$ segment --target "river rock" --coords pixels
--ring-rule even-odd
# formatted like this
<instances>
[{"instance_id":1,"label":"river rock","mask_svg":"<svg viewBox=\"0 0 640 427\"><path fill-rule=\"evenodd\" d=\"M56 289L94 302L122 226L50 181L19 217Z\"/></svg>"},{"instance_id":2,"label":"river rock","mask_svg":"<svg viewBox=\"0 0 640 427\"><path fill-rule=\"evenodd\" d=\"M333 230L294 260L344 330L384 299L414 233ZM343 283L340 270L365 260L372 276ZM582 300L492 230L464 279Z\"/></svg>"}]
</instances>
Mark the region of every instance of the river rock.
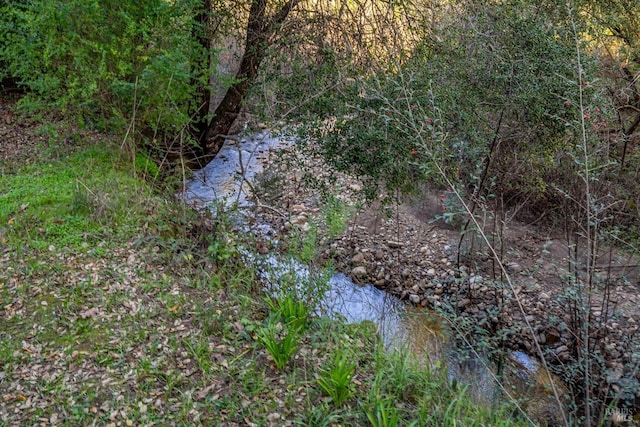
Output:
<instances>
[{"instance_id":1,"label":"river rock","mask_svg":"<svg viewBox=\"0 0 640 427\"><path fill-rule=\"evenodd\" d=\"M434 277L436 275L436 271L435 268L429 268L431 269L427 270L426 274L430 277Z\"/></svg>"},{"instance_id":2,"label":"river rock","mask_svg":"<svg viewBox=\"0 0 640 427\"><path fill-rule=\"evenodd\" d=\"M554 349L555 352L558 356L563 353L568 353L569 351L569 350L568 346L564 345L561 345Z\"/></svg>"},{"instance_id":3,"label":"river rock","mask_svg":"<svg viewBox=\"0 0 640 427\"><path fill-rule=\"evenodd\" d=\"M301 224L306 224L308 220L308 218L306 215L302 214L301 214L297 216L291 221L294 224L298 225Z\"/></svg>"},{"instance_id":4,"label":"river rock","mask_svg":"<svg viewBox=\"0 0 640 427\"><path fill-rule=\"evenodd\" d=\"M405 245L402 243L397 241L393 241L389 240L391 241L387 241L387 246L395 249L403 247Z\"/></svg>"},{"instance_id":5,"label":"river rock","mask_svg":"<svg viewBox=\"0 0 640 427\"><path fill-rule=\"evenodd\" d=\"M352 263L358 265L356 264L361 264L365 262L365 257L363 253L357 253L356 256L355 254L351 260Z\"/></svg>"},{"instance_id":6,"label":"river rock","mask_svg":"<svg viewBox=\"0 0 640 427\"><path fill-rule=\"evenodd\" d=\"M469 279L469 283L472 285L481 283L482 281L482 277L478 275L474 275L476 276L471 276Z\"/></svg>"},{"instance_id":7,"label":"river rock","mask_svg":"<svg viewBox=\"0 0 640 427\"><path fill-rule=\"evenodd\" d=\"M435 307L440 307L441 305L440 297L436 295L429 295L431 296L426 296L428 297L424 300L428 303L426 304L430 304Z\"/></svg>"},{"instance_id":8,"label":"river rock","mask_svg":"<svg viewBox=\"0 0 640 427\"><path fill-rule=\"evenodd\" d=\"M356 278L359 279L366 277L367 273L367 269L363 266L358 266L354 268L353 268L351 272L351 275Z\"/></svg>"},{"instance_id":9,"label":"river rock","mask_svg":"<svg viewBox=\"0 0 640 427\"><path fill-rule=\"evenodd\" d=\"M419 295L415 294L410 294L409 296L409 300L416 305L420 303L421 299Z\"/></svg>"}]
</instances>

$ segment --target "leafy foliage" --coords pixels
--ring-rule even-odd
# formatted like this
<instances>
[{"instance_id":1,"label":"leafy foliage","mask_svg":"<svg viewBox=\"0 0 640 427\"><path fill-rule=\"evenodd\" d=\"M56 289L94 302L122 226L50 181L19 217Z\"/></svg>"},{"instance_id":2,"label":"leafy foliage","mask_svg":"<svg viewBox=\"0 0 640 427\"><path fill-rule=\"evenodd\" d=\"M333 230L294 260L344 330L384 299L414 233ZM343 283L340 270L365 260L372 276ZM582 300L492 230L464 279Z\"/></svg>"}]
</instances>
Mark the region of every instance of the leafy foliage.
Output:
<instances>
[{"instance_id":1,"label":"leafy foliage","mask_svg":"<svg viewBox=\"0 0 640 427\"><path fill-rule=\"evenodd\" d=\"M284 327L279 323L270 322L258 331L259 338L271 356L275 364L277 369L281 370L286 366L288 362L296 353L298 349L301 329L292 326Z\"/></svg>"},{"instance_id":2,"label":"leafy foliage","mask_svg":"<svg viewBox=\"0 0 640 427\"><path fill-rule=\"evenodd\" d=\"M397 409L391 399L381 399L374 402L373 407L366 411L367 418L373 427L397 427L401 422ZM409 425L416 425L415 421Z\"/></svg>"},{"instance_id":3,"label":"leafy foliage","mask_svg":"<svg viewBox=\"0 0 640 427\"><path fill-rule=\"evenodd\" d=\"M297 299L288 293L277 299L267 298L267 303L271 309L272 315L295 329L304 329L306 326L309 319L309 309L302 300Z\"/></svg>"},{"instance_id":4,"label":"leafy foliage","mask_svg":"<svg viewBox=\"0 0 640 427\"><path fill-rule=\"evenodd\" d=\"M123 132L131 122L140 130L177 132L185 126L193 110L194 82L207 85L209 72L205 58L212 52L203 52L192 34L198 31L192 19L198 2L188 0L173 2L155 0L143 2L121 1L36 1L26 3L11 2L0 8L0 34L6 41L0 50L0 62L8 64L8 73L29 90L27 96L20 101L22 107L30 111L46 111L52 108L70 117L76 117L80 123Z\"/></svg>"},{"instance_id":5,"label":"leafy foliage","mask_svg":"<svg viewBox=\"0 0 640 427\"><path fill-rule=\"evenodd\" d=\"M552 27L528 5L518 2L496 5L480 5L473 2L461 2L457 5L462 13L454 18L442 19L437 33L426 36L406 61L397 64L395 71L365 76L341 92L342 100L324 115L331 121L311 130L311 135L322 140L324 153L337 169L350 171L369 178L370 187L384 186L391 191L411 192L417 190L422 180L437 181L433 163L440 163L451 179L467 185L478 185L487 158L491 157L501 171L502 191L535 189L540 183L529 179L522 169L548 167L553 160L553 153L565 144L565 122L576 117L576 110L565 108L565 101L576 96L567 82L573 79L573 46L561 27Z\"/></svg>"},{"instance_id":6,"label":"leafy foliage","mask_svg":"<svg viewBox=\"0 0 640 427\"><path fill-rule=\"evenodd\" d=\"M285 367L288 362L296 353L298 349L300 340L307 324L309 316L309 310L301 300L297 300L290 294L286 294L277 302L269 298L267 301L272 310L266 325L258 331L259 338L271 356L277 368L281 370Z\"/></svg>"},{"instance_id":7,"label":"leafy foliage","mask_svg":"<svg viewBox=\"0 0 640 427\"><path fill-rule=\"evenodd\" d=\"M355 367L355 363L350 363L347 359L347 355L344 353L337 356L332 366L327 369L322 370L318 382L320 386L332 399L336 406L342 406L344 402L350 398L355 391L352 383Z\"/></svg>"},{"instance_id":8,"label":"leafy foliage","mask_svg":"<svg viewBox=\"0 0 640 427\"><path fill-rule=\"evenodd\" d=\"M338 198L337 195L332 194L325 196L325 201L324 218L327 229L327 234L330 239L338 237L345 230L349 219L355 209L349 206L343 201Z\"/></svg>"}]
</instances>

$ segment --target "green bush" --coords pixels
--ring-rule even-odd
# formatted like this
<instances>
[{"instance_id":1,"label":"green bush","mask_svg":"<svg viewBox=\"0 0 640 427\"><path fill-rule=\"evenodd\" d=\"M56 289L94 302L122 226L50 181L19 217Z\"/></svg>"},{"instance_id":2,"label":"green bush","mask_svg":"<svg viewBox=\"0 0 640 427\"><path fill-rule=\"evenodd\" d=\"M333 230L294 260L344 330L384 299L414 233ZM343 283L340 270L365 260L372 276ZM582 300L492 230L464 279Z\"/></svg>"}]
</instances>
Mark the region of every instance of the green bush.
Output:
<instances>
[{"instance_id":1,"label":"green bush","mask_svg":"<svg viewBox=\"0 0 640 427\"><path fill-rule=\"evenodd\" d=\"M154 162L147 156L142 153L136 153L135 162L135 169L136 173L144 177L148 177L154 179L158 177L160 170L156 163Z\"/></svg>"},{"instance_id":2,"label":"green bush","mask_svg":"<svg viewBox=\"0 0 640 427\"><path fill-rule=\"evenodd\" d=\"M382 71L374 71L344 83L335 91L327 91L321 121L310 122L305 134L321 142L320 149L333 167L363 176L368 196L376 197L381 187L390 194L418 192L425 181L447 186L442 177L443 170L449 180L471 190L480 186L485 197L492 188L508 194L519 194L521 199L546 192L545 182L529 173L532 169L543 170L554 167L555 154L566 149L568 131L566 124L579 117L580 112L574 107L578 92L570 82L575 79L574 60L575 42L564 23L552 20L544 9L520 1L480 4L476 2L454 2L458 12L455 16L444 14L434 19L433 28L425 33L410 56ZM482 179L484 169L490 158L492 181ZM584 70L592 70L592 63L585 60ZM585 95L592 96L593 92L590 87Z\"/></svg>"},{"instance_id":3,"label":"green bush","mask_svg":"<svg viewBox=\"0 0 640 427\"><path fill-rule=\"evenodd\" d=\"M193 110L194 86L207 83L209 72L205 65L207 52L203 52L194 35L198 31L193 20L198 2L188 0L173 2L154 0L142 2L109 0L105 1L89 0L51 1L36 0L26 3L11 2L0 7L0 37L6 41L0 46L0 62L8 65L6 74L18 80L19 84L28 90L28 95L19 102L21 107L32 112L53 110L74 118L81 124L123 132L135 117L136 130L163 131L178 131L186 125Z\"/></svg>"}]
</instances>

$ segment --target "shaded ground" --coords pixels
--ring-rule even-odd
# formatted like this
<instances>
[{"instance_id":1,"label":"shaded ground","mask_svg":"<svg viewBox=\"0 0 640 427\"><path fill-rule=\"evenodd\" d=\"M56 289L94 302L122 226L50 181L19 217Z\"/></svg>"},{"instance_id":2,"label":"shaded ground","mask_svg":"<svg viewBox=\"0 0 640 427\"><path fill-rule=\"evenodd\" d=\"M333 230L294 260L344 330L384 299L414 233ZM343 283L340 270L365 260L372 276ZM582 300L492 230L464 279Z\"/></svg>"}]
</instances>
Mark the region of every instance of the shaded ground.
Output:
<instances>
[{"instance_id":1,"label":"shaded ground","mask_svg":"<svg viewBox=\"0 0 640 427\"><path fill-rule=\"evenodd\" d=\"M16 99L5 94L0 100L0 137L2 138L0 146L0 165L10 163L17 162L21 160L27 160L32 157L35 157L35 153L46 144L47 139L43 136L37 136L33 134L38 126L35 124L19 120L19 116L12 109Z\"/></svg>"}]
</instances>

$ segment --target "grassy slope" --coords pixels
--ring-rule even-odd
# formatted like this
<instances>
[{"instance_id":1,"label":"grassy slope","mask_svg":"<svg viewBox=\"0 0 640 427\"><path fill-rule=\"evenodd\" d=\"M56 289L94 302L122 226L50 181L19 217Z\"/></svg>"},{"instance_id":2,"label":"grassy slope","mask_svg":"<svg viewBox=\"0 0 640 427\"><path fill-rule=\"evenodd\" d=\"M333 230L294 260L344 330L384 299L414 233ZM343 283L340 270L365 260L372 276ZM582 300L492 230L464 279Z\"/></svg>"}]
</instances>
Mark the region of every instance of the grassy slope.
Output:
<instances>
[{"instance_id":1,"label":"grassy slope","mask_svg":"<svg viewBox=\"0 0 640 427\"><path fill-rule=\"evenodd\" d=\"M253 271L239 262L235 245L243 243L225 224L195 214L183 206L163 198L131 172L131 165L113 154L118 148L95 144L54 160L37 162L30 166L6 165L11 172L0 176L0 417L0 425L60 424L65 425L405 425L414 419L418 425L513 425L514 421L498 417L472 405L461 392L447 386L442 372L426 372L401 356L382 353L371 330L365 325L348 325L315 318L302 330L297 353L281 371L276 369L258 334L273 308L265 301ZM350 398L341 406L336 405L317 383L322 368L331 366L335 354L343 354L356 363Z\"/></svg>"}]
</instances>

